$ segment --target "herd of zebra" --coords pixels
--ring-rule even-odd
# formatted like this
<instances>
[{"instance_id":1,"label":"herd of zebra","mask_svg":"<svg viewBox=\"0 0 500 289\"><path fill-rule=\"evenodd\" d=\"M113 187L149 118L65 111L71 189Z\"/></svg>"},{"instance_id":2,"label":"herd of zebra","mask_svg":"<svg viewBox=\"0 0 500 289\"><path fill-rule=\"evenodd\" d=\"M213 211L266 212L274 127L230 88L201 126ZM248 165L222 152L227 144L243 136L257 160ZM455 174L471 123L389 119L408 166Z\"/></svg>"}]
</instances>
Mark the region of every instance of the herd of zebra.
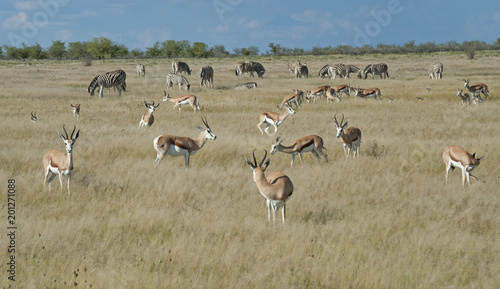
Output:
<instances>
[{"instance_id":1,"label":"herd of zebra","mask_svg":"<svg viewBox=\"0 0 500 289\"><path fill-rule=\"evenodd\" d=\"M388 65L384 63L370 64L363 70L354 65L347 65L343 63L333 64L334 65L328 64L324 65L319 71L317 75L321 78L329 77L331 79L335 79L336 76L342 77L345 79L350 78L350 74L353 73L360 79L364 78L365 80L370 73L373 79L375 75L379 75L381 79L384 78L389 77L388 70ZM298 78L304 77L307 78L309 73L306 63L302 64L296 60L289 60L288 65L289 73L294 73L295 77Z\"/></svg>"}]
</instances>

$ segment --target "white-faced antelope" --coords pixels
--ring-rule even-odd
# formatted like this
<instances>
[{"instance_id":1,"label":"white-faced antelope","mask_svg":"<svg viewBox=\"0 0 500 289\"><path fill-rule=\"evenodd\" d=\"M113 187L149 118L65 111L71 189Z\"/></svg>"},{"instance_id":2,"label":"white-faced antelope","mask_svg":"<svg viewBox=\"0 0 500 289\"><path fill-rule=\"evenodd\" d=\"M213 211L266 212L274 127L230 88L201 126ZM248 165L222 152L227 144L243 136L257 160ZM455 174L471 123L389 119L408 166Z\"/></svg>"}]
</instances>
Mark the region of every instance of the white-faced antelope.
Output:
<instances>
[{"instance_id":1,"label":"white-faced antelope","mask_svg":"<svg viewBox=\"0 0 500 289\"><path fill-rule=\"evenodd\" d=\"M257 126L262 135L264 133L260 127L262 123L266 124L265 132L270 136L271 136L268 131L270 125L273 125L275 130L273 134L274 135L277 131L279 125L291 114L292 116L296 112L292 109L293 108L286 103L283 105L286 109L286 111L282 114L276 113L278 112L267 111L259 115L259 124L258 122Z\"/></svg>"},{"instance_id":2,"label":"white-faced antelope","mask_svg":"<svg viewBox=\"0 0 500 289\"><path fill-rule=\"evenodd\" d=\"M352 151L354 157L359 156L360 145L361 139L361 132L359 128L355 127L348 127L348 120L343 124L344 116L342 113L342 119L339 125L336 117L336 113L334 116L334 124L337 132L336 135L337 138L341 138L343 145L345 154L347 159L349 157Z\"/></svg>"},{"instance_id":3,"label":"white-faced antelope","mask_svg":"<svg viewBox=\"0 0 500 289\"><path fill-rule=\"evenodd\" d=\"M183 137L171 135L161 135L154 139L153 144L154 148L157 152L157 156L155 160L156 167L162 159L167 155L176 156L184 156L185 160L185 166L187 170L189 167L189 163L190 157L200 150L205 144L207 140L216 140L217 136L213 133L206 119L202 117L202 121L206 127L204 128L197 126L196 128L202 131L197 139L192 139L188 137Z\"/></svg>"},{"instance_id":4,"label":"white-faced antelope","mask_svg":"<svg viewBox=\"0 0 500 289\"><path fill-rule=\"evenodd\" d=\"M466 179L470 187L470 182L469 175L477 179L477 178L469 173L480 164L480 160L485 156L477 158L476 153L472 154L468 153L464 148L454 145L450 145L445 148L443 155L443 160L445 164L446 168L446 172L445 179L447 184L449 170L456 168L460 168L462 171L462 183L464 187Z\"/></svg>"},{"instance_id":5,"label":"white-faced antelope","mask_svg":"<svg viewBox=\"0 0 500 289\"><path fill-rule=\"evenodd\" d=\"M459 89L457 89L457 93L456 96L461 98L463 107L464 106L467 106L471 101L470 95L467 93L463 93L463 90Z\"/></svg>"},{"instance_id":6,"label":"white-faced antelope","mask_svg":"<svg viewBox=\"0 0 500 289\"><path fill-rule=\"evenodd\" d=\"M479 83L471 86L472 85L469 85L470 80L468 79L464 79L464 87L470 91L473 95L476 95L476 92L479 96L482 92L484 94L485 98L485 99L489 99L489 97L488 93L489 93L487 85L483 83Z\"/></svg>"},{"instance_id":7,"label":"white-faced antelope","mask_svg":"<svg viewBox=\"0 0 500 289\"><path fill-rule=\"evenodd\" d=\"M293 193L294 187L290 178L281 172L277 171L273 172L266 177L265 172L270 163L270 157L266 160L267 152L266 150L264 157L258 165L255 156L255 149L253 152L253 162L249 161L245 156L246 163L252 168L254 181L256 184L259 191L266 200L266 202L268 209L268 220L271 221L271 206L273 211L273 219L276 224L276 215L279 208L282 207L282 222L285 223L286 217L286 201L289 200Z\"/></svg>"},{"instance_id":8,"label":"white-faced antelope","mask_svg":"<svg viewBox=\"0 0 500 289\"><path fill-rule=\"evenodd\" d=\"M291 106L293 102L294 104L295 102L296 109L300 106L303 101L303 91L297 89L293 89L294 93L284 97L282 102L276 106L281 109L284 105L286 103Z\"/></svg>"},{"instance_id":9,"label":"white-faced antelope","mask_svg":"<svg viewBox=\"0 0 500 289\"><path fill-rule=\"evenodd\" d=\"M71 104L72 110L72 112L74 116L78 121L79 118L80 108L80 104Z\"/></svg>"},{"instance_id":10,"label":"white-faced antelope","mask_svg":"<svg viewBox=\"0 0 500 289\"><path fill-rule=\"evenodd\" d=\"M32 122L36 122L37 121L36 110L35 112L31 112L31 118Z\"/></svg>"},{"instance_id":11,"label":"white-faced antelope","mask_svg":"<svg viewBox=\"0 0 500 289\"><path fill-rule=\"evenodd\" d=\"M154 117L153 113L155 110L160 104L159 102L155 107L155 105L154 101L150 104L145 101L144 102L145 105L148 109L148 113L142 115L138 128L140 128L145 125L146 129L151 126L154 122Z\"/></svg>"},{"instance_id":12,"label":"white-faced antelope","mask_svg":"<svg viewBox=\"0 0 500 289\"><path fill-rule=\"evenodd\" d=\"M294 160L297 153L303 163L303 157L302 153L307 152L311 152L317 159L320 164L321 160L320 154L324 158L326 163L328 163L327 155L323 151L324 147L323 140L320 136L316 135L310 135L298 139L294 141L291 145L287 146L281 145L284 139L276 138L276 142L271 146L270 154L272 155L279 151L285 153L291 154L292 156L291 166L293 166Z\"/></svg>"},{"instance_id":13,"label":"white-faced antelope","mask_svg":"<svg viewBox=\"0 0 500 289\"><path fill-rule=\"evenodd\" d=\"M74 143L79 136L80 131L79 129L74 137L73 136L76 128L75 126L69 138L65 128L63 124L64 136L59 132L58 133L61 138L64 142L67 153L63 153L56 149L49 149L43 156L43 161L45 178L44 179L44 188L48 182L49 186L49 193L50 191L51 183L55 176L59 174L59 178L61 187L61 193L63 189L62 176L65 175L67 176L67 184L68 194L70 194L70 180L71 172L73 169L73 157L72 152ZM48 175L52 173L51 177L48 180Z\"/></svg>"},{"instance_id":14,"label":"white-faced antelope","mask_svg":"<svg viewBox=\"0 0 500 289\"><path fill-rule=\"evenodd\" d=\"M198 98L194 95L189 95L181 96L174 98L170 97L164 90L164 95L163 102L167 102L168 101L176 104L173 106L174 110L177 106L178 107L180 112L181 110L181 105L185 104L189 104L193 109L195 113L196 110L200 110L198 103Z\"/></svg>"},{"instance_id":15,"label":"white-faced antelope","mask_svg":"<svg viewBox=\"0 0 500 289\"><path fill-rule=\"evenodd\" d=\"M376 88L377 87L372 88L364 89L358 87L357 89L355 88L351 89L354 91L355 95L355 97L359 97L364 98L372 97L377 100L382 100L381 97L381 93L380 89Z\"/></svg>"},{"instance_id":16,"label":"white-faced antelope","mask_svg":"<svg viewBox=\"0 0 500 289\"><path fill-rule=\"evenodd\" d=\"M311 91L307 91L306 94L306 99L309 103L311 99L312 97L314 101L322 96L325 96L326 94L327 89L330 88L330 85L322 85L317 87Z\"/></svg>"}]
</instances>

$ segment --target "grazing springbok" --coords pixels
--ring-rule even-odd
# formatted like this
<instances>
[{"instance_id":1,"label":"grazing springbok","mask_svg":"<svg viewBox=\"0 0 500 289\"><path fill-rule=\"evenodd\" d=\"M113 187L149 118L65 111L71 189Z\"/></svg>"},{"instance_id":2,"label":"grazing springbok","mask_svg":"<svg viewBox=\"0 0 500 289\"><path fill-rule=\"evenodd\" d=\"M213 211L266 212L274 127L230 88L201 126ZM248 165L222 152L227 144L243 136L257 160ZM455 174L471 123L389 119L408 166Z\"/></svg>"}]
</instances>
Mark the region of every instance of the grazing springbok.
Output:
<instances>
[{"instance_id":1,"label":"grazing springbok","mask_svg":"<svg viewBox=\"0 0 500 289\"><path fill-rule=\"evenodd\" d=\"M364 98L372 97L377 100L382 100L381 97L381 93L380 89L376 88L377 87L372 88L364 89L358 87L356 90L356 88L352 88L355 94L355 97L359 97Z\"/></svg>"},{"instance_id":2,"label":"grazing springbok","mask_svg":"<svg viewBox=\"0 0 500 289\"><path fill-rule=\"evenodd\" d=\"M80 108L80 104L71 104L72 110L72 112L74 116L78 121L79 118Z\"/></svg>"},{"instance_id":3,"label":"grazing springbok","mask_svg":"<svg viewBox=\"0 0 500 289\"><path fill-rule=\"evenodd\" d=\"M322 161L319 155L323 156L323 157L328 164L327 154L323 153L324 145L323 140L320 136L316 135L310 135L298 139L294 141L291 145L287 146L281 145L284 139L276 138L276 142L271 146L270 154L272 155L279 151L285 153L291 154L292 156L291 166L293 166L294 160L297 153L303 163L303 152L311 152L317 159L319 164Z\"/></svg>"},{"instance_id":4,"label":"grazing springbok","mask_svg":"<svg viewBox=\"0 0 500 289\"><path fill-rule=\"evenodd\" d=\"M488 93L489 93L487 85L483 83L479 83L471 86L469 85L470 79L464 79L464 87L467 89L474 95L483 93L485 97L485 100L489 99L489 97Z\"/></svg>"},{"instance_id":5,"label":"grazing springbok","mask_svg":"<svg viewBox=\"0 0 500 289\"><path fill-rule=\"evenodd\" d=\"M66 154L56 149L49 149L43 156L44 172L45 176L44 181L44 188L48 182L49 186L49 193L50 191L51 183L55 176L59 174L59 178L62 192L63 188L62 176L67 174L67 184L68 194L70 194L70 180L71 172L73 169L73 158L72 154L73 146L76 140L79 136L80 131L79 129L74 137L73 137L76 127L72 130L71 137L68 137L68 134L65 129L64 124L63 127L65 135L64 137L59 131L58 133L63 141L67 152ZM49 173L52 173L51 177L48 179Z\"/></svg>"},{"instance_id":6,"label":"grazing springbok","mask_svg":"<svg viewBox=\"0 0 500 289\"><path fill-rule=\"evenodd\" d=\"M312 97L314 101L322 96L325 96L326 94L327 89L330 88L330 85L322 85L317 87L311 91L306 91L306 99L309 103Z\"/></svg>"},{"instance_id":7,"label":"grazing springbok","mask_svg":"<svg viewBox=\"0 0 500 289\"><path fill-rule=\"evenodd\" d=\"M167 102L168 101L176 104L173 106L174 110L177 106L178 107L180 112L181 110L181 105L185 104L189 104L193 109L195 113L196 110L200 110L197 97L193 95L189 95L181 96L174 98L170 97L164 90L164 95L163 102Z\"/></svg>"},{"instance_id":8,"label":"grazing springbok","mask_svg":"<svg viewBox=\"0 0 500 289\"><path fill-rule=\"evenodd\" d=\"M154 122L154 117L153 113L155 110L160 104L159 102L155 107L155 104L153 100L151 104L150 104L145 101L144 102L145 105L148 109L148 113L142 115L138 128L140 128L145 125L146 129L151 126Z\"/></svg>"},{"instance_id":9,"label":"grazing springbok","mask_svg":"<svg viewBox=\"0 0 500 289\"><path fill-rule=\"evenodd\" d=\"M348 127L348 120L343 124L344 116L342 113L342 119L339 125L336 117L336 113L334 116L334 124L337 131L336 136L337 138L341 138L343 145L346 158L350 156L351 151L353 151L353 157L359 156L360 145L361 141L361 132L359 128L355 127Z\"/></svg>"},{"instance_id":10,"label":"grazing springbok","mask_svg":"<svg viewBox=\"0 0 500 289\"><path fill-rule=\"evenodd\" d=\"M339 97L343 92L346 96L350 96L351 88L350 84L346 85L347 84L344 84L333 87L333 88Z\"/></svg>"},{"instance_id":11,"label":"grazing springbok","mask_svg":"<svg viewBox=\"0 0 500 289\"><path fill-rule=\"evenodd\" d=\"M341 99L334 88L331 87L327 89L326 93L326 97L327 101L332 101L340 102L341 100Z\"/></svg>"},{"instance_id":12,"label":"grazing springbok","mask_svg":"<svg viewBox=\"0 0 500 289\"><path fill-rule=\"evenodd\" d=\"M296 107L296 109L300 106L303 100L303 91L297 89L293 89L294 93L284 97L283 101L279 104L277 106L279 109L283 107L285 103L286 103L291 106L292 103L295 103Z\"/></svg>"},{"instance_id":13,"label":"grazing springbok","mask_svg":"<svg viewBox=\"0 0 500 289\"><path fill-rule=\"evenodd\" d=\"M463 93L463 90L459 89L457 89L457 93L456 96L461 98L463 107L464 106L467 106L471 101L470 95L467 93Z\"/></svg>"},{"instance_id":14,"label":"grazing springbok","mask_svg":"<svg viewBox=\"0 0 500 289\"><path fill-rule=\"evenodd\" d=\"M262 123L266 123L265 133L266 132L270 137L271 135L268 131L270 125L273 125L275 130L273 134L274 135L277 131L278 127L290 114L294 116L295 112L291 106L286 103L283 105L286 109L286 111L282 114L276 113L278 112L267 111L259 115L259 123L256 125L263 136L263 132L260 126L261 126Z\"/></svg>"},{"instance_id":15,"label":"grazing springbok","mask_svg":"<svg viewBox=\"0 0 500 289\"><path fill-rule=\"evenodd\" d=\"M276 215L279 208L282 207L282 222L285 223L286 217L286 201L289 200L293 193L294 186L290 178L281 172L277 171L273 172L266 177L265 172L270 163L270 157L266 160L267 152L266 150L264 157L258 165L255 156L255 149L253 152L253 162L249 161L245 156L246 163L252 168L254 182L255 182L260 193L265 197L268 210L268 220L271 221L271 206L273 210L273 219L276 224Z\"/></svg>"},{"instance_id":16,"label":"grazing springbok","mask_svg":"<svg viewBox=\"0 0 500 289\"><path fill-rule=\"evenodd\" d=\"M192 139L188 137L183 137L171 135L161 135L154 139L153 144L154 148L157 152L157 156L155 161L156 167L162 159L167 155L176 156L184 156L185 160L185 166L187 170L189 167L189 163L190 157L200 150L205 144L208 139L212 140L216 140L217 136L213 133L206 119L202 117L202 121L206 127L204 128L197 126L196 128L200 130L201 132L198 139Z\"/></svg>"},{"instance_id":17,"label":"grazing springbok","mask_svg":"<svg viewBox=\"0 0 500 289\"><path fill-rule=\"evenodd\" d=\"M469 175L479 180L478 178L469 173L480 164L480 160L485 156L477 158L476 153L472 154L468 153L464 148L454 145L448 145L445 149L443 153L443 160L445 164L446 168L446 172L445 179L447 184L447 182L450 169L459 168L462 170L462 183L464 187L466 179L470 187L470 182Z\"/></svg>"},{"instance_id":18,"label":"grazing springbok","mask_svg":"<svg viewBox=\"0 0 500 289\"><path fill-rule=\"evenodd\" d=\"M36 110L35 112L31 112L31 118L32 122L36 122L37 121Z\"/></svg>"}]
</instances>

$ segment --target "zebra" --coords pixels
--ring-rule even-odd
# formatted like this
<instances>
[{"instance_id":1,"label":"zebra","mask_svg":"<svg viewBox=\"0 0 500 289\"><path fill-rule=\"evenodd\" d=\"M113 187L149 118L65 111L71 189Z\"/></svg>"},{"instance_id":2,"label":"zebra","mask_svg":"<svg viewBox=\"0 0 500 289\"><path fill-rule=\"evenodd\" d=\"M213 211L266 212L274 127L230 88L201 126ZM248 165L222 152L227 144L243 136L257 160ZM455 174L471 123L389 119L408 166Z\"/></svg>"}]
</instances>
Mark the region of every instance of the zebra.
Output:
<instances>
[{"instance_id":1,"label":"zebra","mask_svg":"<svg viewBox=\"0 0 500 289\"><path fill-rule=\"evenodd\" d=\"M145 74L145 66L141 64L137 64L136 67L136 71L138 76L143 76L144 78Z\"/></svg>"},{"instance_id":2,"label":"zebra","mask_svg":"<svg viewBox=\"0 0 500 289\"><path fill-rule=\"evenodd\" d=\"M264 67L261 63L257 62L253 62L255 72L257 73L258 77L261 77L262 78L266 71Z\"/></svg>"},{"instance_id":3,"label":"zebra","mask_svg":"<svg viewBox=\"0 0 500 289\"><path fill-rule=\"evenodd\" d=\"M432 80L437 79L435 80L440 79L442 78L442 74L444 67L442 63L440 62L436 62L432 64L431 64L428 69L429 76Z\"/></svg>"},{"instance_id":4,"label":"zebra","mask_svg":"<svg viewBox=\"0 0 500 289\"><path fill-rule=\"evenodd\" d=\"M113 87L118 89L119 96L121 96L121 90L126 91L126 72L121 69L119 69L114 71L108 72L104 74L96 76L91 82L88 88L89 95L94 95L95 90L99 85L99 98L103 97L103 88L109 88Z\"/></svg>"},{"instance_id":5,"label":"zebra","mask_svg":"<svg viewBox=\"0 0 500 289\"><path fill-rule=\"evenodd\" d=\"M353 65L347 65L346 68L346 77L349 78L350 78L350 73L355 73L358 78L361 79L362 77L362 73L361 69Z\"/></svg>"},{"instance_id":6,"label":"zebra","mask_svg":"<svg viewBox=\"0 0 500 289\"><path fill-rule=\"evenodd\" d=\"M248 82L244 84L240 84L235 86L235 90L239 90L250 89L257 88L257 83L255 82Z\"/></svg>"},{"instance_id":7,"label":"zebra","mask_svg":"<svg viewBox=\"0 0 500 289\"><path fill-rule=\"evenodd\" d=\"M254 71L257 73L258 77L262 77L265 72L264 68L260 63L251 61L246 61L244 62L240 61L236 64L235 69L235 74L236 76L240 75L244 73L250 73L250 76L254 77L253 73Z\"/></svg>"},{"instance_id":8,"label":"zebra","mask_svg":"<svg viewBox=\"0 0 500 289\"><path fill-rule=\"evenodd\" d=\"M324 66L319 70L318 75L320 78L324 78L327 77L329 68L330 66L330 64L327 64Z\"/></svg>"},{"instance_id":9,"label":"zebra","mask_svg":"<svg viewBox=\"0 0 500 289\"><path fill-rule=\"evenodd\" d=\"M330 65L328 69L328 74L330 77L330 79L335 79L336 75L338 75L347 79L347 74L346 69L347 71L347 67L346 65L342 63L337 63L339 64Z\"/></svg>"},{"instance_id":10,"label":"zebra","mask_svg":"<svg viewBox=\"0 0 500 289\"><path fill-rule=\"evenodd\" d=\"M308 69L307 64L300 64L295 67L295 78L301 78L303 75L306 78L308 78L308 73L309 73Z\"/></svg>"},{"instance_id":11,"label":"zebra","mask_svg":"<svg viewBox=\"0 0 500 289\"><path fill-rule=\"evenodd\" d=\"M389 77L388 70L388 65L384 63L380 63L376 64L372 64L368 65L363 71L364 77L365 80L367 78L368 74L372 74L372 79L373 79L375 75L379 75L381 80L382 79L382 77L384 78Z\"/></svg>"},{"instance_id":12,"label":"zebra","mask_svg":"<svg viewBox=\"0 0 500 289\"><path fill-rule=\"evenodd\" d=\"M289 73L294 73L295 71L296 66L301 65L300 61L296 60L289 60L288 63L288 67Z\"/></svg>"},{"instance_id":13,"label":"zebra","mask_svg":"<svg viewBox=\"0 0 500 289\"><path fill-rule=\"evenodd\" d=\"M211 85L212 88L213 86L213 76L214 72L212 67L210 66L205 66L200 69L200 74L199 72L200 78L200 86L207 85L205 86Z\"/></svg>"},{"instance_id":14,"label":"zebra","mask_svg":"<svg viewBox=\"0 0 500 289\"><path fill-rule=\"evenodd\" d=\"M191 75L192 70L190 70L188 64L184 62L178 61L173 61L172 64L173 73L175 74L179 73L180 74L183 72L188 74L186 75Z\"/></svg>"},{"instance_id":15,"label":"zebra","mask_svg":"<svg viewBox=\"0 0 500 289\"><path fill-rule=\"evenodd\" d=\"M182 90L182 86L184 86L185 89L188 90L190 89L190 85L188 81L184 76L177 74L167 74L166 78L167 86L171 89L174 84L178 84L179 85L179 89Z\"/></svg>"}]
</instances>

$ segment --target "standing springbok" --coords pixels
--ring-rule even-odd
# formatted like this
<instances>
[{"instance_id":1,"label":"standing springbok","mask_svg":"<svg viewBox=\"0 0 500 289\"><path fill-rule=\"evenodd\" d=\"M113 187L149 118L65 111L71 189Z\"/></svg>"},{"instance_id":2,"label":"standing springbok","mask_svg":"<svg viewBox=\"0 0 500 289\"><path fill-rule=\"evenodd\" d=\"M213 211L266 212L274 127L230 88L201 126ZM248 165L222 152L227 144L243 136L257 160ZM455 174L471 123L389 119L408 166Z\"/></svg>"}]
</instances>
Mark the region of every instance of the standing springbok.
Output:
<instances>
[{"instance_id":1,"label":"standing springbok","mask_svg":"<svg viewBox=\"0 0 500 289\"><path fill-rule=\"evenodd\" d=\"M346 158L350 156L351 151L353 151L353 157L359 156L360 145L361 139L361 132L359 128L355 127L348 127L348 121L343 123L344 118L344 114L342 114L342 119L339 125L336 117L336 113L334 116L334 124L337 131L336 136L337 138L341 138L343 145Z\"/></svg>"},{"instance_id":2,"label":"standing springbok","mask_svg":"<svg viewBox=\"0 0 500 289\"><path fill-rule=\"evenodd\" d=\"M463 93L463 90L461 89L457 89L457 93L456 96L461 98L463 107L464 106L467 106L471 101L470 95L467 93Z\"/></svg>"},{"instance_id":3,"label":"standing springbok","mask_svg":"<svg viewBox=\"0 0 500 289\"><path fill-rule=\"evenodd\" d=\"M80 111L80 104L71 104L72 110L72 112L75 118L78 120Z\"/></svg>"},{"instance_id":4,"label":"standing springbok","mask_svg":"<svg viewBox=\"0 0 500 289\"><path fill-rule=\"evenodd\" d=\"M273 219L276 224L276 215L279 208L282 207L282 222L285 223L286 217L286 201L289 200L293 193L294 187L290 178L281 172L277 171L273 172L266 177L265 175L265 171L268 167L270 163L270 157L266 161L267 152L266 150L263 158L258 165L255 156L255 149L253 152L253 163L245 157L246 162L252 169L254 182L255 182L260 193L265 197L268 210L268 220L271 221L271 206L273 210Z\"/></svg>"},{"instance_id":5,"label":"standing springbok","mask_svg":"<svg viewBox=\"0 0 500 289\"><path fill-rule=\"evenodd\" d=\"M489 97L488 93L489 93L487 85L483 83L479 83L471 86L469 85L470 79L464 79L464 87L470 91L473 95L476 95L476 92L479 96L482 92L484 94L485 98L485 100L489 99Z\"/></svg>"},{"instance_id":6,"label":"standing springbok","mask_svg":"<svg viewBox=\"0 0 500 289\"><path fill-rule=\"evenodd\" d=\"M277 131L278 127L290 114L293 115L295 114L295 111L292 109L293 108L286 103L283 105L286 109L286 111L282 114L270 111L267 111L259 115L259 123L256 125L263 136L263 132L260 126L261 126L262 123L266 123L266 126L265 131L270 137L271 135L268 131L270 125L273 125L275 130L273 134L274 135Z\"/></svg>"},{"instance_id":7,"label":"standing springbok","mask_svg":"<svg viewBox=\"0 0 500 289\"><path fill-rule=\"evenodd\" d=\"M65 135L64 137L59 131L58 133L64 143L67 153L65 154L60 151L56 149L49 149L43 156L44 172L45 176L44 181L44 188L48 181L50 193L51 183L57 173L59 177L62 192L63 188L62 175L67 175L67 184L68 194L70 194L70 180L71 172L73 169L73 159L72 154L73 146L76 140L79 136L80 131L79 129L74 137L73 137L76 127L72 130L71 137L68 137L68 134L65 129L64 124L63 127ZM49 179L48 178L49 173L53 173Z\"/></svg>"},{"instance_id":8,"label":"standing springbok","mask_svg":"<svg viewBox=\"0 0 500 289\"><path fill-rule=\"evenodd\" d=\"M153 113L155 110L160 104L159 102L155 107L155 104L153 100L151 104L148 104L145 100L144 103L145 105L148 109L148 113L142 115L138 128L140 128L145 125L146 129L151 126L154 122L154 117Z\"/></svg>"},{"instance_id":9,"label":"standing springbok","mask_svg":"<svg viewBox=\"0 0 500 289\"><path fill-rule=\"evenodd\" d=\"M312 97L314 101L320 97L323 96L327 95L326 94L327 89L330 88L330 85L322 85L317 87L311 91L306 91L306 99L309 103L310 101L310 100Z\"/></svg>"},{"instance_id":10,"label":"standing springbok","mask_svg":"<svg viewBox=\"0 0 500 289\"><path fill-rule=\"evenodd\" d=\"M317 159L319 164L321 161L320 154L325 160L327 164L328 162L327 154L323 153L323 149L325 149L323 145L323 140L320 136L316 135L310 135L298 139L294 141L291 145L287 146L281 145L284 139L276 138L276 143L272 144L270 154L272 155L279 151L285 153L291 154L292 156L291 166L293 166L294 160L297 153L303 163L303 152L311 152Z\"/></svg>"},{"instance_id":11,"label":"standing springbok","mask_svg":"<svg viewBox=\"0 0 500 289\"><path fill-rule=\"evenodd\" d=\"M174 110L177 106L178 107L180 112L181 110L181 105L185 104L189 104L193 109L195 113L196 110L200 110L198 103L198 98L194 95L189 95L181 96L174 98L170 97L164 90L164 95L163 102L167 102L168 101L176 104L173 106Z\"/></svg>"},{"instance_id":12,"label":"standing springbok","mask_svg":"<svg viewBox=\"0 0 500 289\"><path fill-rule=\"evenodd\" d=\"M443 153L443 160L445 164L446 168L446 172L445 179L447 184L447 182L450 169L459 168L462 170L462 183L464 187L466 179L470 187L470 182L469 175L477 179L477 178L469 173L480 164L480 160L485 156L477 158L476 153L472 154L468 153L464 148L454 145L448 145L445 149Z\"/></svg>"},{"instance_id":13,"label":"standing springbok","mask_svg":"<svg viewBox=\"0 0 500 289\"><path fill-rule=\"evenodd\" d=\"M358 87L356 90L356 88L352 88L355 94L355 97L359 97L364 98L372 97L376 100L382 100L381 97L381 93L380 89L376 87L372 88L364 89Z\"/></svg>"},{"instance_id":14,"label":"standing springbok","mask_svg":"<svg viewBox=\"0 0 500 289\"><path fill-rule=\"evenodd\" d=\"M351 87L350 84L346 85L347 84L344 84L333 87L333 88L340 99L341 92L342 94L343 92L346 96L350 96Z\"/></svg>"},{"instance_id":15,"label":"standing springbok","mask_svg":"<svg viewBox=\"0 0 500 289\"><path fill-rule=\"evenodd\" d=\"M183 137L171 135L161 135L154 139L153 144L154 148L157 152L157 156L155 160L155 165L156 167L159 163L167 154L173 156L184 156L185 160L185 166L187 170L189 167L189 163L190 157L200 150L205 144L208 139L212 140L216 140L217 136L212 132L206 119L202 117L202 121L206 127L204 128L197 126L196 128L200 130L201 132L198 139L192 139L188 137Z\"/></svg>"}]
</instances>

